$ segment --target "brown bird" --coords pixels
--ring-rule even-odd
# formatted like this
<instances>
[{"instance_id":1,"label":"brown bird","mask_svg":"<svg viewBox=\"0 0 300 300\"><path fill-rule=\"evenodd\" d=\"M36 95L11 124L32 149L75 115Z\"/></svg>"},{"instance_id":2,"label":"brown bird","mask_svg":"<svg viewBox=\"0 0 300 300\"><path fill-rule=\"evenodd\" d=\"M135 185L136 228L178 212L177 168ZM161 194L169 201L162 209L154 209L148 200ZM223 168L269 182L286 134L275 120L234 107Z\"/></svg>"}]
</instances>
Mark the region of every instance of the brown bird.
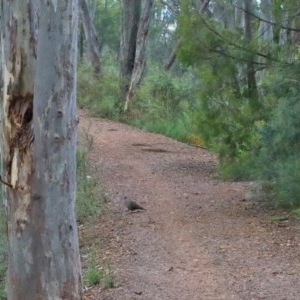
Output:
<instances>
[{"instance_id":1,"label":"brown bird","mask_svg":"<svg viewBox=\"0 0 300 300\"><path fill-rule=\"evenodd\" d=\"M136 210L145 210L145 208L144 208L139 205L134 201L130 199L126 196L124 198L124 202L127 209L131 211Z\"/></svg>"}]
</instances>

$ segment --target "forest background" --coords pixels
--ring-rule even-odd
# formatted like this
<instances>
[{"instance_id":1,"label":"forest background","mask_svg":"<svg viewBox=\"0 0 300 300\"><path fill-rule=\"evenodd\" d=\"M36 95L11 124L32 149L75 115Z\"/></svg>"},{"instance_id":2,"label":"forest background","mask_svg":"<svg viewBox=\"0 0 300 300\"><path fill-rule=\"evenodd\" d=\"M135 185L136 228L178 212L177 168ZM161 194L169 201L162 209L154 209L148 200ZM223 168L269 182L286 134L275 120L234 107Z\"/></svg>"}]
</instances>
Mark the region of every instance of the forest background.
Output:
<instances>
[{"instance_id":1,"label":"forest background","mask_svg":"<svg viewBox=\"0 0 300 300\"><path fill-rule=\"evenodd\" d=\"M300 74L300 0L294 0L131 0L79 0L80 10L79 36L78 103L79 108L85 108L94 116L122 121L147 130L160 133L193 145L206 148L218 154L219 158L218 173L220 177L232 180L251 180L261 182L262 194L272 206L288 208L300 213L300 156L300 88L299 84ZM77 218L79 222L98 208L95 202L85 201L92 196L96 183L87 178L86 149L79 147L77 151ZM0 299L6 299L5 280L7 249L5 238L0 238ZM0 233L4 236L5 226L1 223ZM86 134L86 145L92 143ZM108 286L114 285L109 277Z\"/></svg>"},{"instance_id":2,"label":"forest background","mask_svg":"<svg viewBox=\"0 0 300 300\"><path fill-rule=\"evenodd\" d=\"M146 130L158 132L182 141L206 147L219 154L219 173L221 177L237 180L260 180L268 198L277 206L296 208L300 207L299 165L300 122L299 81L300 1L261 0L225 0L221 1L193 0L145 1L85 0L80 4L85 3L91 22L89 27L83 14L79 45L80 61L78 87L79 108L89 108L93 115L125 121Z\"/></svg>"}]
</instances>

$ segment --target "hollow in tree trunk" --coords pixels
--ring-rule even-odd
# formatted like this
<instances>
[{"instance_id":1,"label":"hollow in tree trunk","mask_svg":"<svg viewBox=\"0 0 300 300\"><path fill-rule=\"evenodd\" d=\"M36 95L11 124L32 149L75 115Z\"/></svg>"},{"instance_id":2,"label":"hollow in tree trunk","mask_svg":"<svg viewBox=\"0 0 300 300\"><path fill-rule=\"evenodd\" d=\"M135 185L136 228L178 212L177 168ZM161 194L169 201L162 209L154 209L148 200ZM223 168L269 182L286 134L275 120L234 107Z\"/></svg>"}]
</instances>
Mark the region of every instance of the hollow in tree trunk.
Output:
<instances>
[{"instance_id":1,"label":"hollow in tree trunk","mask_svg":"<svg viewBox=\"0 0 300 300\"><path fill-rule=\"evenodd\" d=\"M3 94L0 101L1 165L1 181L6 214L9 251L8 262L8 299L16 300L65 299L81 299L81 274L76 220L74 211L76 163L75 157L77 124L76 107L76 76L78 5L77 0L44 1L30 0L1 0L1 22L3 86Z\"/></svg>"}]
</instances>

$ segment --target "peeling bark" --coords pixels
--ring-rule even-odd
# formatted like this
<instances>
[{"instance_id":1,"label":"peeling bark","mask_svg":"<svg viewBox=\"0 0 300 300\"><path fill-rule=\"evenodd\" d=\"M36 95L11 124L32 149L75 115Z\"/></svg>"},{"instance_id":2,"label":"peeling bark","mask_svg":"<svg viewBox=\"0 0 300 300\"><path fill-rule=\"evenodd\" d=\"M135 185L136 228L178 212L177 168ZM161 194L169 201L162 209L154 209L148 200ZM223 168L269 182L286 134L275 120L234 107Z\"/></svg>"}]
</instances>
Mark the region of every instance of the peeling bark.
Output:
<instances>
[{"instance_id":1,"label":"peeling bark","mask_svg":"<svg viewBox=\"0 0 300 300\"><path fill-rule=\"evenodd\" d=\"M9 252L8 265L8 299L18 300L53 299L81 299L81 278L76 221L74 213L75 189L75 167L76 129L77 125L75 96L77 47L77 0L70 1L1 0L1 30L3 89L3 95L0 100L1 150L1 178L7 220Z\"/></svg>"}]
</instances>

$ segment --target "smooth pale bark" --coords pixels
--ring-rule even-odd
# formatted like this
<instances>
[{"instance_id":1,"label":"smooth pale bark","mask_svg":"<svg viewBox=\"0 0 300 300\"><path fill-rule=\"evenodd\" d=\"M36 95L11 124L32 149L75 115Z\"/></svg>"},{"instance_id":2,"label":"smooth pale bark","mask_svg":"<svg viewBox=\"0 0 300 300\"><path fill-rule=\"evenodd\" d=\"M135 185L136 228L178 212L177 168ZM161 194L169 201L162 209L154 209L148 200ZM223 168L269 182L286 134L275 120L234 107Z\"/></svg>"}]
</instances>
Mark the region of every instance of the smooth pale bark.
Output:
<instances>
[{"instance_id":1,"label":"smooth pale bark","mask_svg":"<svg viewBox=\"0 0 300 300\"><path fill-rule=\"evenodd\" d=\"M85 35L87 43L87 50L89 59L93 66L95 75L100 76L101 74L100 48L97 33L90 14L88 6L86 0L79 0L79 3L82 14L82 18Z\"/></svg>"},{"instance_id":2,"label":"smooth pale bark","mask_svg":"<svg viewBox=\"0 0 300 300\"><path fill-rule=\"evenodd\" d=\"M129 102L136 88L141 82L146 63L146 48L148 37L150 22L150 17L151 11L153 4L153 0L147 0L144 7L142 15L139 21L138 33L137 34L135 54L134 67L132 71L129 88L126 94L126 99L124 109L125 113L128 108Z\"/></svg>"},{"instance_id":3,"label":"smooth pale bark","mask_svg":"<svg viewBox=\"0 0 300 300\"><path fill-rule=\"evenodd\" d=\"M77 124L75 91L76 83L77 39L78 5L77 0L70 1L64 0L57 1L1 0L2 13L3 82L3 95L0 108L1 114L1 147L3 195L6 207L9 249L8 268L8 299L16 300L73 299L81 299L81 276L76 218L74 213L76 162L75 157Z\"/></svg>"}]
</instances>

